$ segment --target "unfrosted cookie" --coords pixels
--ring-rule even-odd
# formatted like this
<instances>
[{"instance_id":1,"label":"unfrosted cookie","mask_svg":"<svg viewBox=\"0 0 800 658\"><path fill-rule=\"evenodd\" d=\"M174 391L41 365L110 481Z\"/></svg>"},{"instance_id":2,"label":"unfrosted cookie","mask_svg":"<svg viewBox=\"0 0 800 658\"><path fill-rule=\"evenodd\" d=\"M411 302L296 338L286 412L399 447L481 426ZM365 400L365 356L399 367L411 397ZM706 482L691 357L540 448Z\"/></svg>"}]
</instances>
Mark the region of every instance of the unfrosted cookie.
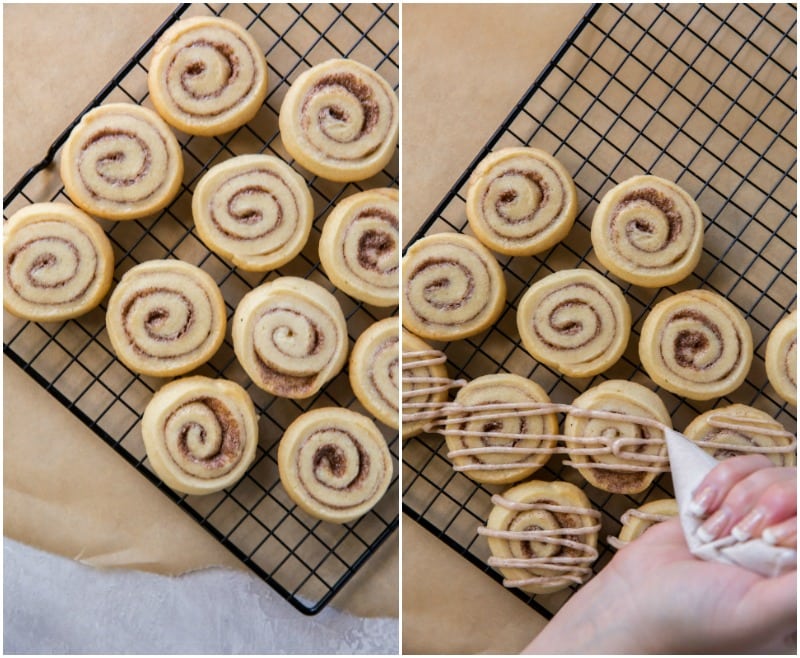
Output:
<instances>
[{"instance_id":1,"label":"unfrosted cookie","mask_svg":"<svg viewBox=\"0 0 800 658\"><path fill-rule=\"evenodd\" d=\"M591 576L591 566L599 555L596 547L600 528L600 513L594 509L583 491L571 483L558 481L550 482L532 480L515 486L501 494L491 497L495 506L490 513L485 527L479 527L478 533L487 537L491 555L487 564L498 569L505 577L503 584L508 588L514 587L530 593L543 594L558 591L574 584L581 584Z\"/></svg>"},{"instance_id":2,"label":"unfrosted cookie","mask_svg":"<svg viewBox=\"0 0 800 658\"><path fill-rule=\"evenodd\" d=\"M346 321L339 303L332 294L314 282L296 277L280 277L255 288L243 297L236 308L232 323L232 337L234 350L240 364L257 386L276 396L299 399L310 397L339 372L346 362L348 351L348 337Z\"/></svg>"},{"instance_id":3,"label":"unfrosted cookie","mask_svg":"<svg viewBox=\"0 0 800 658\"><path fill-rule=\"evenodd\" d=\"M735 404L730 406L711 410L697 416L684 430L684 435L699 445L716 459L721 460L738 455L754 453L766 455L777 466L793 466L796 461L796 439L790 432L786 431L782 424L768 414L758 409L742 404Z\"/></svg>"},{"instance_id":4,"label":"unfrosted cookie","mask_svg":"<svg viewBox=\"0 0 800 658\"><path fill-rule=\"evenodd\" d=\"M4 307L15 316L38 322L59 321L77 317L96 307L110 288L114 270L114 257L111 242L96 221L76 208L61 203L37 203L23 208L12 215L4 226L3 254L4 264Z\"/></svg>"},{"instance_id":5,"label":"unfrosted cookie","mask_svg":"<svg viewBox=\"0 0 800 658\"><path fill-rule=\"evenodd\" d=\"M635 382L620 380L608 380L585 391L572 402L573 410L567 413L564 420L565 443L570 459L564 463L578 469L585 479L595 487L612 493L635 494L643 491L651 485L658 474L668 470L667 450L662 427L671 427L671 417L660 397L649 389Z\"/></svg>"},{"instance_id":6,"label":"unfrosted cookie","mask_svg":"<svg viewBox=\"0 0 800 658\"><path fill-rule=\"evenodd\" d=\"M781 398L796 406L797 402L797 309L778 322L770 333L767 343L765 357L766 372L770 383Z\"/></svg>"},{"instance_id":7,"label":"unfrosted cookie","mask_svg":"<svg viewBox=\"0 0 800 658\"><path fill-rule=\"evenodd\" d=\"M614 283L594 271L584 269L561 270L534 283L520 300L517 313L517 326L525 349L537 360L569 376L587 377L601 373L617 362L624 352L628 343L631 325L630 308L621 291Z\"/></svg>"},{"instance_id":8,"label":"unfrosted cookie","mask_svg":"<svg viewBox=\"0 0 800 658\"><path fill-rule=\"evenodd\" d=\"M243 125L254 117L264 102L267 92L268 71L264 54L252 36L241 26L233 21L217 17L205 16L179 20L169 28L155 44L147 80L151 99L157 111L169 124L188 134L209 136L222 134Z\"/></svg>"},{"instance_id":9,"label":"unfrosted cookie","mask_svg":"<svg viewBox=\"0 0 800 658\"><path fill-rule=\"evenodd\" d=\"M382 422L393 428L399 428L400 424L398 403L400 392L400 371L399 318L391 317L376 322L366 329L356 340L351 353L348 372L353 392L366 409Z\"/></svg>"},{"instance_id":10,"label":"unfrosted cookie","mask_svg":"<svg viewBox=\"0 0 800 658\"><path fill-rule=\"evenodd\" d=\"M425 339L451 341L475 335L489 328L501 315L506 301L506 285L501 267L490 251L473 237L455 233L441 233L422 238L409 247L402 262L402 322L408 330Z\"/></svg>"},{"instance_id":11,"label":"unfrosted cookie","mask_svg":"<svg viewBox=\"0 0 800 658\"><path fill-rule=\"evenodd\" d=\"M312 67L297 77L290 87L281 105L279 120L281 139L286 149L297 162L313 173L330 180L342 182L362 180L379 173L393 156L397 145L399 106L396 94L390 85L374 70L356 61L347 59L333 59Z\"/></svg>"},{"instance_id":12,"label":"unfrosted cookie","mask_svg":"<svg viewBox=\"0 0 800 658\"><path fill-rule=\"evenodd\" d=\"M66 191L73 203L92 215L114 220L127 220L144 217L166 207L178 193L182 182L184 166L180 145L168 125L152 110L129 103L112 103L97 107L86 113L70 133L61 153L60 173Z\"/></svg>"},{"instance_id":13,"label":"unfrosted cookie","mask_svg":"<svg viewBox=\"0 0 800 658\"><path fill-rule=\"evenodd\" d=\"M525 479L544 465L553 453L558 433L558 421L555 412L541 414L529 412L537 406L551 403L547 394L537 383L515 374L504 373L480 376L459 389L452 405L448 406L446 418L438 431L445 435L454 470L462 472L475 481L488 484L508 484Z\"/></svg>"},{"instance_id":14,"label":"unfrosted cookie","mask_svg":"<svg viewBox=\"0 0 800 658\"><path fill-rule=\"evenodd\" d=\"M643 367L654 382L671 392L695 400L707 400L731 393L741 385L749 371L753 354L752 334L744 317L727 299L715 293L704 290L692 290L670 296L653 307L643 323L639 345L639 354Z\"/></svg>"},{"instance_id":15,"label":"unfrosted cookie","mask_svg":"<svg viewBox=\"0 0 800 658\"><path fill-rule=\"evenodd\" d=\"M466 197L466 212L470 227L481 242L494 251L510 255L531 255L547 250L562 240L570 231L578 211L577 193L573 180L565 168L551 155L539 149L522 147L500 149L484 158L471 175Z\"/></svg>"},{"instance_id":16,"label":"unfrosted cookie","mask_svg":"<svg viewBox=\"0 0 800 658\"><path fill-rule=\"evenodd\" d=\"M300 253L308 239L314 216L313 200L305 180L288 165L276 157L267 155L244 155L232 158L210 168L197 183L192 200L192 212L198 235L208 248L242 269L250 271L272 271L288 262Z\"/></svg>"},{"instance_id":17,"label":"unfrosted cookie","mask_svg":"<svg viewBox=\"0 0 800 658\"><path fill-rule=\"evenodd\" d=\"M145 409L142 421L142 434L149 461L157 475L172 489L186 494L207 494L232 486L241 479L254 459L258 440L258 424L254 406L246 391L239 385L231 381L195 376L172 381L157 391Z\"/></svg>"},{"instance_id":18,"label":"unfrosted cookie","mask_svg":"<svg viewBox=\"0 0 800 658\"><path fill-rule=\"evenodd\" d=\"M319 408L302 414L286 430L279 444L278 463L281 482L287 493L296 504L313 517L336 523L346 523L358 519L374 507L383 496L391 482L393 469L391 455L383 436L373 421L365 416L343 408Z\"/></svg>"},{"instance_id":19,"label":"unfrosted cookie","mask_svg":"<svg viewBox=\"0 0 800 658\"><path fill-rule=\"evenodd\" d=\"M323 269L333 284L352 297L373 305L383 307L397 305L398 298L400 249L399 236L399 197L396 189L380 188L356 193L340 201L326 219L319 241L319 255Z\"/></svg>"},{"instance_id":20,"label":"unfrosted cookie","mask_svg":"<svg viewBox=\"0 0 800 658\"><path fill-rule=\"evenodd\" d=\"M406 330L402 330L402 437L408 438L418 435L430 421L438 417L442 404L447 401L448 393L454 382L448 375L446 364L447 359L445 354Z\"/></svg>"},{"instance_id":21,"label":"unfrosted cookie","mask_svg":"<svg viewBox=\"0 0 800 658\"><path fill-rule=\"evenodd\" d=\"M693 271L701 256L704 230L702 213L693 198L676 184L652 175L632 177L609 190L603 197L594 214L591 229L592 243L598 259L609 271L628 282L647 287L665 286L679 282Z\"/></svg>"},{"instance_id":22,"label":"unfrosted cookie","mask_svg":"<svg viewBox=\"0 0 800 658\"><path fill-rule=\"evenodd\" d=\"M212 277L198 267L182 261L169 259L145 261L126 272L110 296L106 317L106 327L111 344L118 358L133 371L152 376L169 377L184 374L204 363L214 355L224 339L227 315L223 296Z\"/></svg>"}]
</instances>

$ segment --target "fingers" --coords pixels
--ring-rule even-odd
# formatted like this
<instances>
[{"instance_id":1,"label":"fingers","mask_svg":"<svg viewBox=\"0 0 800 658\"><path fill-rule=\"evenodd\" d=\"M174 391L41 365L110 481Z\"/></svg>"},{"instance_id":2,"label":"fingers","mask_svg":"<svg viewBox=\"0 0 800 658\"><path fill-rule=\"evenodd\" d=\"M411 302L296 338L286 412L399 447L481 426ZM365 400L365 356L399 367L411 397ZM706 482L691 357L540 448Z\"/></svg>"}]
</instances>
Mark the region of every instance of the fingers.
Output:
<instances>
[{"instance_id":1,"label":"fingers","mask_svg":"<svg viewBox=\"0 0 800 658\"><path fill-rule=\"evenodd\" d=\"M772 462L765 456L758 454L733 457L722 462L711 470L696 489L690 504L690 510L695 516L702 517L715 511L733 486L749 475L759 470L773 466Z\"/></svg>"},{"instance_id":2,"label":"fingers","mask_svg":"<svg viewBox=\"0 0 800 658\"><path fill-rule=\"evenodd\" d=\"M782 546L797 549L797 518L795 516L782 522L766 528L762 533L762 538L768 543L778 546Z\"/></svg>"}]
</instances>

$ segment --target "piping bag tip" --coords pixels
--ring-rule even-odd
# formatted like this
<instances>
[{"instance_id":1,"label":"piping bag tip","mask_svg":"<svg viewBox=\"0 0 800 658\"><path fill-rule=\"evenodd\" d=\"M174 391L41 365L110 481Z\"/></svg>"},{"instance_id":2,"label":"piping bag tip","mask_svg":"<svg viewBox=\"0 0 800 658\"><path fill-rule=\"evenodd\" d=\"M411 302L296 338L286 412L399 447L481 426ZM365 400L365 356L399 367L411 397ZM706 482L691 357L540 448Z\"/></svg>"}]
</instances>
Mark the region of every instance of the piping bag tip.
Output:
<instances>
[{"instance_id":1,"label":"piping bag tip","mask_svg":"<svg viewBox=\"0 0 800 658\"><path fill-rule=\"evenodd\" d=\"M692 510L692 495L707 473L716 466L719 462L693 442L674 430L666 429L665 436L669 457L675 495L678 504L680 520L689 549L698 558L740 566L761 575L771 577L796 569L797 551L790 548L773 546L758 537L741 542L731 535L705 543L696 534L703 521Z\"/></svg>"}]
</instances>

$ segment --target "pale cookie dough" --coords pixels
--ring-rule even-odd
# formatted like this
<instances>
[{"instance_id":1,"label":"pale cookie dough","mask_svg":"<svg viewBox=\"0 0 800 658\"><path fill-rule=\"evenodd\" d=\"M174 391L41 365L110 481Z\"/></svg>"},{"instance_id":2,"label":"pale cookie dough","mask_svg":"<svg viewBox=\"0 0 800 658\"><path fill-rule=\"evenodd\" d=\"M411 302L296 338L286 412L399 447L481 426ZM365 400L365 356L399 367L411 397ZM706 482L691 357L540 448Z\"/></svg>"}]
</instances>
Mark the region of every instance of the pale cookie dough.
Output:
<instances>
[{"instance_id":1,"label":"pale cookie dough","mask_svg":"<svg viewBox=\"0 0 800 658\"><path fill-rule=\"evenodd\" d=\"M447 359L445 354L406 330L402 330L402 438L410 438L421 433L427 424L440 416L439 410L448 397L448 392L455 382L448 377L446 363Z\"/></svg>"},{"instance_id":2,"label":"pale cookie dough","mask_svg":"<svg viewBox=\"0 0 800 658\"><path fill-rule=\"evenodd\" d=\"M780 397L791 404L797 407L797 309L779 321L770 333L766 346L765 363L768 380Z\"/></svg>"},{"instance_id":3,"label":"pale cookie dough","mask_svg":"<svg viewBox=\"0 0 800 658\"><path fill-rule=\"evenodd\" d=\"M365 408L384 424L396 429L400 427L399 410L400 382L400 345L399 337L400 327L398 318L391 317L376 322L364 331L355 342L351 353L348 370L351 386L355 395Z\"/></svg>"}]
</instances>

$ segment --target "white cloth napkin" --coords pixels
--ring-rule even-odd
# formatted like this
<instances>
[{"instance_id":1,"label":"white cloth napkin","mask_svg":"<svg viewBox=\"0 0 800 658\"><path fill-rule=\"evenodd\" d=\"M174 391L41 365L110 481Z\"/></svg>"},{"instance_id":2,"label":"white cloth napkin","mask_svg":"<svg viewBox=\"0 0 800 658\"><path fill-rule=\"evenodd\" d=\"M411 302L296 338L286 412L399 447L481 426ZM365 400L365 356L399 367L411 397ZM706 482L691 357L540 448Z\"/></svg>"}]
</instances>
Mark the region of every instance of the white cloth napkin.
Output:
<instances>
[{"instance_id":1,"label":"white cloth napkin","mask_svg":"<svg viewBox=\"0 0 800 658\"><path fill-rule=\"evenodd\" d=\"M666 437L675 494L678 503L680 520L690 551L696 556L705 560L712 560L740 566L764 576L776 576L796 568L797 553L794 549L772 546L758 537L743 542L729 536L705 543L695 533L704 521L690 512L690 503L693 493L707 473L719 462L694 443L679 433L671 430L666 430Z\"/></svg>"}]
</instances>

